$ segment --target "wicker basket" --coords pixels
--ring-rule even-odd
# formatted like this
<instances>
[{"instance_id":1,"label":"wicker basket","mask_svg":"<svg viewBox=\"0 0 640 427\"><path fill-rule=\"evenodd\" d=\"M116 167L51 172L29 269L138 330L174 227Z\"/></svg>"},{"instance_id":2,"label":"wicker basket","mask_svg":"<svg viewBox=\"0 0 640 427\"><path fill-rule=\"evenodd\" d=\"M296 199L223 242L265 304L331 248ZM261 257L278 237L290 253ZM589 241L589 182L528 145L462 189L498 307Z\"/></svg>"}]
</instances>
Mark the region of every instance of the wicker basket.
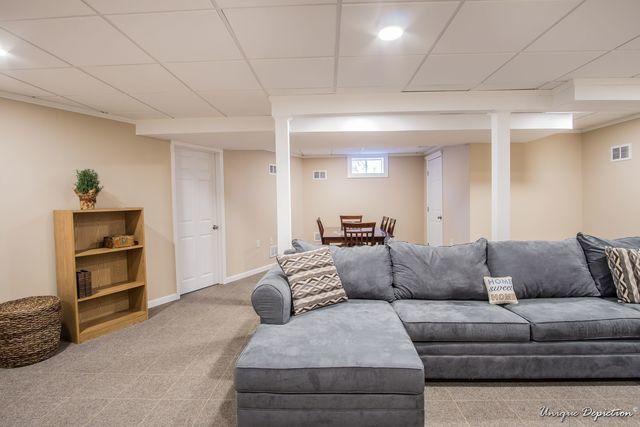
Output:
<instances>
[{"instance_id":1,"label":"wicker basket","mask_svg":"<svg viewBox=\"0 0 640 427\"><path fill-rule=\"evenodd\" d=\"M49 358L57 351L60 341L62 308L59 298L54 296L35 296L7 302L0 304L0 368L9 368L29 365Z\"/></svg>"}]
</instances>

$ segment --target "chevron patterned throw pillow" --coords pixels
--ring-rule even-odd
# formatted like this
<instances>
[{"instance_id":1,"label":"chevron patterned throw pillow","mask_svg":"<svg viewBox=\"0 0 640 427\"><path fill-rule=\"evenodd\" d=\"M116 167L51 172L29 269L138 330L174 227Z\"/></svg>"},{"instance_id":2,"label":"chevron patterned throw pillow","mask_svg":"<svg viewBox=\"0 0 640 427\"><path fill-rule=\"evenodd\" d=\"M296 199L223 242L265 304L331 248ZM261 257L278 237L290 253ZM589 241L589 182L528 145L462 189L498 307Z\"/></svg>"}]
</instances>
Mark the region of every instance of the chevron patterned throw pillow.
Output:
<instances>
[{"instance_id":1,"label":"chevron patterned throw pillow","mask_svg":"<svg viewBox=\"0 0 640 427\"><path fill-rule=\"evenodd\" d=\"M628 303L640 303L640 249L630 249L606 247L605 252L608 264L612 274L616 288L618 299L623 302Z\"/></svg>"},{"instance_id":2,"label":"chevron patterned throw pillow","mask_svg":"<svg viewBox=\"0 0 640 427\"><path fill-rule=\"evenodd\" d=\"M324 247L316 250L280 256L277 259L288 280L292 292L293 314L297 315L315 309L347 301L347 297L338 274L328 247Z\"/></svg>"}]
</instances>

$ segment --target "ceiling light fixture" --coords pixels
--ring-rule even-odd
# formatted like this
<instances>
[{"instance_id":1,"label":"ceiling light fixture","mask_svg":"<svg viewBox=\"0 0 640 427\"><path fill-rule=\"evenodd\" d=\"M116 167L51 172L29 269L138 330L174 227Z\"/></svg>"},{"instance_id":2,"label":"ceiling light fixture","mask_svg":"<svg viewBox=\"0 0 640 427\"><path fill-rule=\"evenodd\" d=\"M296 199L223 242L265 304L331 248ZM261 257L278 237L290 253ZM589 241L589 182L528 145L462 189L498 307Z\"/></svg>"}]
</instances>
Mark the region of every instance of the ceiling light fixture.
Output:
<instances>
[{"instance_id":1,"label":"ceiling light fixture","mask_svg":"<svg viewBox=\"0 0 640 427\"><path fill-rule=\"evenodd\" d=\"M0 49L0 57L2 57L7 56L9 52L1 48Z\"/></svg>"},{"instance_id":2,"label":"ceiling light fixture","mask_svg":"<svg viewBox=\"0 0 640 427\"><path fill-rule=\"evenodd\" d=\"M378 38L385 41L390 41L395 40L399 38L403 35L404 31L401 27L397 26L388 26L381 29L378 34Z\"/></svg>"}]
</instances>

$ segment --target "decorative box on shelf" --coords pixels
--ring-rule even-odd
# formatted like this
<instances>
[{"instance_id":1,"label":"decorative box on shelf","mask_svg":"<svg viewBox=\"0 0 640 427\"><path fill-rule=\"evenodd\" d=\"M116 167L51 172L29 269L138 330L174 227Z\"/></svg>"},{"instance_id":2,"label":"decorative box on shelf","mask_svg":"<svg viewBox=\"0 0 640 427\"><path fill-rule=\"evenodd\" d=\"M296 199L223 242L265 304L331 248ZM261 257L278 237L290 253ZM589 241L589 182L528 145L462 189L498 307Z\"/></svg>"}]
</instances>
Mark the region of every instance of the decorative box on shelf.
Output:
<instances>
[{"instance_id":1,"label":"decorative box on shelf","mask_svg":"<svg viewBox=\"0 0 640 427\"><path fill-rule=\"evenodd\" d=\"M119 248L130 247L136 245L135 236L131 235L115 235L113 236L108 236L104 237L103 242L103 246L107 248Z\"/></svg>"}]
</instances>

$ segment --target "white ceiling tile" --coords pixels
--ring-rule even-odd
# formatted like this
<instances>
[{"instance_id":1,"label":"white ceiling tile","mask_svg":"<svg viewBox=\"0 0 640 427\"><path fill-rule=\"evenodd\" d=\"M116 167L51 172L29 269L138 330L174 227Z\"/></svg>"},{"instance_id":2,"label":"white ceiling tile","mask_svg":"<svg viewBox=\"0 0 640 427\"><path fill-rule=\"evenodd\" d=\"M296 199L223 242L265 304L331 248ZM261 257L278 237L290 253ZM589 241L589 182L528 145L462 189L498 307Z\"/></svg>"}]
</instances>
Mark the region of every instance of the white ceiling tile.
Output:
<instances>
[{"instance_id":1,"label":"white ceiling tile","mask_svg":"<svg viewBox=\"0 0 640 427\"><path fill-rule=\"evenodd\" d=\"M423 58L421 55L411 55L409 56L379 56L357 57L342 57L339 59L338 76L338 87L344 87L381 86L402 88L407 84Z\"/></svg>"},{"instance_id":2,"label":"white ceiling tile","mask_svg":"<svg viewBox=\"0 0 640 427\"><path fill-rule=\"evenodd\" d=\"M0 30L0 48L8 52L8 56L0 57L0 69L40 68L51 67L57 67L66 66L67 64L57 59L51 55L32 45L16 37L5 31Z\"/></svg>"},{"instance_id":3,"label":"white ceiling tile","mask_svg":"<svg viewBox=\"0 0 640 427\"><path fill-rule=\"evenodd\" d=\"M584 66L567 76L569 78L620 78L632 77L640 73L640 51L613 51L603 56Z\"/></svg>"},{"instance_id":4,"label":"white ceiling tile","mask_svg":"<svg viewBox=\"0 0 640 427\"><path fill-rule=\"evenodd\" d=\"M94 12L80 0L0 0L0 20L29 19L70 16L85 15L95 14Z\"/></svg>"},{"instance_id":5,"label":"white ceiling tile","mask_svg":"<svg viewBox=\"0 0 640 427\"><path fill-rule=\"evenodd\" d=\"M266 90L270 95L277 96L300 95L312 95L333 93L334 91L332 87L325 88L300 88L278 89L272 89Z\"/></svg>"},{"instance_id":6,"label":"white ceiling tile","mask_svg":"<svg viewBox=\"0 0 640 427\"><path fill-rule=\"evenodd\" d=\"M148 56L123 35L99 17L76 17L44 20L16 21L9 22L2 24L8 29L49 52L75 65L81 66L140 63L153 62Z\"/></svg>"},{"instance_id":7,"label":"white ceiling tile","mask_svg":"<svg viewBox=\"0 0 640 427\"><path fill-rule=\"evenodd\" d=\"M426 53L431 47L453 13L457 6L457 2L434 2L434 3L380 4L366 4L344 5L342 9L340 40L340 54L344 56L357 56L377 54L415 54ZM392 25L401 27L406 31L402 37L394 41L381 41L377 36L380 29Z\"/></svg>"},{"instance_id":8,"label":"white ceiling tile","mask_svg":"<svg viewBox=\"0 0 640 427\"><path fill-rule=\"evenodd\" d=\"M316 5L314 6L302 6L226 9L224 11L243 49L249 58L321 57L334 55L335 43L336 7L332 5Z\"/></svg>"},{"instance_id":9,"label":"white ceiling tile","mask_svg":"<svg viewBox=\"0 0 640 427\"><path fill-rule=\"evenodd\" d=\"M268 89L305 88L316 88L329 87L333 85L334 63L334 58L304 58L302 59L271 59L255 60L251 61L253 67L257 74L259 79L264 87Z\"/></svg>"},{"instance_id":10,"label":"white ceiling tile","mask_svg":"<svg viewBox=\"0 0 640 427\"><path fill-rule=\"evenodd\" d=\"M119 92L107 93L85 93L74 95L69 95L68 97L75 101L92 107L100 111L115 114L121 114L127 112L153 112L154 110L140 102L126 95Z\"/></svg>"},{"instance_id":11,"label":"white ceiling tile","mask_svg":"<svg viewBox=\"0 0 640 427\"><path fill-rule=\"evenodd\" d=\"M438 54L430 55L419 70L410 86L454 86L460 88L465 85L473 86L479 83L513 56L508 53L494 53L492 54Z\"/></svg>"},{"instance_id":12,"label":"white ceiling tile","mask_svg":"<svg viewBox=\"0 0 640 427\"><path fill-rule=\"evenodd\" d=\"M206 9L213 7L209 0L116 0L86 0L90 5L103 14L124 13L156 12L167 11Z\"/></svg>"},{"instance_id":13,"label":"white ceiling tile","mask_svg":"<svg viewBox=\"0 0 640 427\"><path fill-rule=\"evenodd\" d=\"M296 5L306 5L329 4L336 4L338 0L217 0L218 6L222 8L243 7L279 6Z\"/></svg>"},{"instance_id":14,"label":"white ceiling tile","mask_svg":"<svg viewBox=\"0 0 640 427\"><path fill-rule=\"evenodd\" d=\"M221 61L219 62L170 63L166 65L172 72L193 89L199 91L240 90L259 90L260 88L248 65L245 61Z\"/></svg>"},{"instance_id":15,"label":"white ceiling tile","mask_svg":"<svg viewBox=\"0 0 640 427\"><path fill-rule=\"evenodd\" d=\"M336 90L336 93L397 93L402 91L402 87L397 86L389 87L382 86L372 87L364 86L362 87L350 87L342 88L338 87Z\"/></svg>"},{"instance_id":16,"label":"white ceiling tile","mask_svg":"<svg viewBox=\"0 0 640 427\"><path fill-rule=\"evenodd\" d=\"M86 108L86 107L73 101L60 96L51 95L53 96L38 96L37 99L38 99L60 105L65 107Z\"/></svg>"},{"instance_id":17,"label":"white ceiling tile","mask_svg":"<svg viewBox=\"0 0 640 427\"><path fill-rule=\"evenodd\" d=\"M167 115L151 110L142 112L141 111L129 112L122 112L112 113L112 114L134 120L155 119L163 118L167 118Z\"/></svg>"},{"instance_id":18,"label":"white ceiling tile","mask_svg":"<svg viewBox=\"0 0 640 427\"><path fill-rule=\"evenodd\" d=\"M242 57L218 14L214 9L204 11L196 11L161 13L145 14L115 15L107 17L144 49L161 62L181 62L215 60L238 59Z\"/></svg>"},{"instance_id":19,"label":"white ceiling tile","mask_svg":"<svg viewBox=\"0 0 640 427\"><path fill-rule=\"evenodd\" d=\"M28 96L41 96L52 95L45 91L26 83L24 83L8 76L0 74L0 91L8 92L21 95Z\"/></svg>"},{"instance_id":20,"label":"white ceiling tile","mask_svg":"<svg viewBox=\"0 0 640 427\"><path fill-rule=\"evenodd\" d=\"M539 89L544 90L551 90L556 88L560 86L565 83L567 82L565 81L550 81L539 87Z\"/></svg>"},{"instance_id":21,"label":"white ceiling tile","mask_svg":"<svg viewBox=\"0 0 640 427\"><path fill-rule=\"evenodd\" d=\"M204 97L213 105L228 116L259 116L270 115L271 111L271 105L266 95L260 91L220 91L218 92L198 92Z\"/></svg>"},{"instance_id":22,"label":"white ceiling tile","mask_svg":"<svg viewBox=\"0 0 640 427\"><path fill-rule=\"evenodd\" d=\"M476 85L469 83L463 84L433 84L435 85L427 84L423 85L411 84L403 91L408 92L415 92L438 91L464 91L472 89Z\"/></svg>"},{"instance_id":23,"label":"white ceiling tile","mask_svg":"<svg viewBox=\"0 0 640 427\"><path fill-rule=\"evenodd\" d=\"M522 53L494 74L478 88L482 90L515 89L534 89L550 81L555 80L567 73L595 58L604 52L547 52L543 53Z\"/></svg>"},{"instance_id":24,"label":"white ceiling tile","mask_svg":"<svg viewBox=\"0 0 640 427\"><path fill-rule=\"evenodd\" d=\"M529 0L523 1L501 0L499 1L480 1L466 2L452 22L436 46L434 52L439 53L470 53L493 52L517 52L526 46L576 5L579 0Z\"/></svg>"},{"instance_id":25,"label":"white ceiling tile","mask_svg":"<svg viewBox=\"0 0 640 427\"><path fill-rule=\"evenodd\" d=\"M130 93L149 93L172 92L179 92L185 89L183 84L159 64L142 64L138 65L122 65L91 67L84 68L84 70L101 80L123 91Z\"/></svg>"},{"instance_id":26,"label":"white ceiling tile","mask_svg":"<svg viewBox=\"0 0 640 427\"><path fill-rule=\"evenodd\" d=\"M607 50L612 49L636 36L640 35L640 0L588 0L528 48L531 51L601 50Z\"/></svg>"},{"instance_id":27,"label":"white ceiling tile","mask_svg":"<svg viewBox=\"0 0 640 427\"><path fill-rule=\"evenodd\" d=\"M172 116L177 118L184 117L214 117L222 115L200 97L186 89L178 92L148 93L134 95L139 99L147 104Z\"/></svg>"},{"instance_id":28,"label":"white ceiling tile","mask_svg":"<svg viewBox=\"0 0 640 427\"><path fill-rule=\"evenodd\" d=\"M621 50L640 50L640 36L630 41L619 48Z\"/></svg>"},{"instance_id":29,"label":"white ceiling tile","mask_svg":"<svg viewBox=\"0 0 640 427\"><path fill-rule=\"evenodd\" d=\"M6 73L19 79L47 90L59 95L84 95L113 93L118 91L81 71L73 68L61 68L59 69L42 69L20 70L12 70L6 71Z\"/></svg>"}]
</instances>

